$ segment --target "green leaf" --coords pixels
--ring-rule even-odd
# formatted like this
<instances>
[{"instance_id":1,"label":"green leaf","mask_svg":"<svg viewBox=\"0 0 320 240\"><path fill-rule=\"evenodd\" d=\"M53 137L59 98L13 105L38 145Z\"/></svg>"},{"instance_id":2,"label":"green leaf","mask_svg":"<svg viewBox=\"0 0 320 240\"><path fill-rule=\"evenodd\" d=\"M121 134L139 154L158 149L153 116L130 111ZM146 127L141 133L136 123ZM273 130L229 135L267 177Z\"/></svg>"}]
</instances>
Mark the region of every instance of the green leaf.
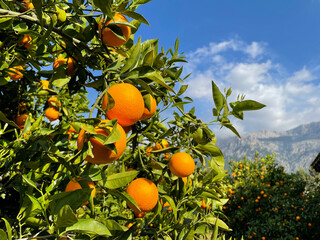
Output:
<instances>
[{"instance_id":1,"label":"green leaf","mask_svg":"<svg viewBox=\"0 0 320 240\"><path fill-rule=\"evenodd\" d=\"M140 14L136 12L130 11L124 11L126 12L122 12L126 15L139 21L142 23L147 24L145 25L149 25L148 21Z\"/></svg>"},{"instance_id":2,"label":"green leaf","mask_svg":"<svg viewBox=\"0 0 320 240\"><path fill-rule=\"evenodd\" d=\"M37 187L37 186L32 180L28 179L26 175L22 175L23 179L26 183L39 191L40 191Z\"/></svg>"},{"instance_id":3,"label":"green leaf","mask_svg":"<svg viewBox=\"0 0 320 240\"><path fill-rule=\"evenodd\" d=\"M7 240L8 239L7 236L6 232L2 229L0 229L0 240Z\"/></svg>"},{"instance_id":4,"label":"green leaf","mask_svg":"<svg viewBox=\"0 0 320 240\"><path fill-rule=\"evenodd\" d=\"M111 189L115 189L126 186L128 184L139 174L139 171L128 171L126 172L113 174L108 176L104 184L104 187Z\"/></svg>"},{"instance_id":5,"label":"green leaf","mask_svg":"<svg viewBox=\"0 0 320 240\"><path fill-rule=\"evenodd\" d=\"M19 126L14 122L8 119L7 118L0 110L0 120L6 123L8 123L8 124L17 128L19 128Z\"/></svg>"},{"instance_id":6,"label":"green leaf","mask_svg":"<svg viewBox=\"0 0 320 240\"><path fill-rule=\"evenodd\" d=\"M76 211L81 205L89 200L92 189L88 187L69 192L64 192L54 195L49 199L53 200L57 200L51 202L51 206L54 207L54 214L58 214L61 208L66 205L69 205L73 211Z\"/></svg>"},{"instance_id":7,"label":"green leaf","mask_svg":"<svg viewBox=\"0 0 320 240\"><path fill-rule=\"evenodd\" d=\"M42 226L47 226L48 224L47 222L41 219L34 217L28 217L25 221L26 224L29 225L37 227Z\"/></svg>"},{"instance_id":8,"label":"green leaf","mask_svg":"<svg viewBox=\"0 0 320 240\"><path fill-rule=\"evenodd\" d=\"M12 229L8 221L4 218L1 219L5 222L5 224L6 228L8 237L8 240L12 240Z\"/></svg>"},{"instance_id":9,"label":"green leaf","mask_svg":"<svg viewBox=\"0 0 320 240\"><path fill-rule=\"evenodd\" d=\"M114 190L110 192L111 194L116 196L116 197L121 199L134 206L138 209L140 210L140 209L135 200L130 195L123 191L120 192L116 190Z\"/></svg>"},{"instance_id":10,"label":"green leaf","mask_svg":"<svg viewBox=\"0 0 320 240\"><path fill-rule=\"evenodd\" d=\"M225 164L223 155L220 149L212 143L209 143L205 144L199 144L196 146L196 150L197 149L205 153L206 153L212 157L218 165L222 168L224 168L224 164Z\"/></svg>"},{"instance_id":11,"label":"green leaf","mask_svg":"<svg viewBox=\"0 0 320 240\"><path fill-rule=\"evenodd\" d=\"M231 231L231 230L225 222L220 219L217 218L213 216L206 218L206 220L207 222L212 224L216 226L216 225L220 228L227 231Z\"/></svg>"},{"instance_id":12,"label":"green leaf","mask_svg":"<svg viewBox=\"0 0 320 240\"><path fill-rule=\"evenodd\" d=\"M248 111L257 110L261 109L267 105L265 105L260 103L253 100L245 100L240 102L239 102L233 107L233 111L237 112L242 111Z\"/></svg>"},{"instance_id":13,"label":"green leaf","mask_svg":"<svg viewBox=\"0 0 320 240\"><path fill-rule=\"evenodd\" d=\"M163 78L160 73L159 73L155 71L153 72L147 73L144 75L140 77L144 77L147 78L159 84L167 89L172 92L175 93L175 91L171 87L166 84Z\"/></svg>"},{"instance_id":14,"label":"green leaf","mask_svg":"<svg viewBox=\"0 0 320 240\"><path fill-rule=\"evenodd\" d=\"M111 236L111 234L109 230L106 226L99 222L93 219L79 219L79 221L73 225L69 227L66 228L66 231L69 232L77 232L89 235L107 236Z\"/></svg>"},{"instance_id":15,"label":"green leaf","mask_svg":"<svg viewBox=\"0 0 320 240\"><path fill-rule=\"evenodd\" d=\"M187 90L188 86L189 85L182 85L179 90L177 94L177 96L180 96L181 95Z\"/></svg>"},{"instance_id":16,"label":"green leaf","mask_svg":"<svg viewBox=\"0 0 320 240\"><path fill-rule=\"evenodd\" d=\"M224 124L223 126L229 129L240 138L241 138L241 137L237 130L233 127L231 123L227 124Z\"/></svg>"},{"instance_id":17,"label":"green leaf","mask_svg":"<svg viewBox=\"0 0 320 240\"><path fill-rule=\"evenodd\" d=\"M225 101L226 101L224 97L220 91L217 85L212 81L212 90L213 98L218 114L222 108Z\"/></svg>"},{"instance_id":18,"label":"green leaf","mask_svg":"<svg viewBox=\"0 0 320 240\"><path fill-rule=\"evenodd\" d=\"M71 79L71 77L67 75L66 74L66 64L63 64L61 65L55 69L52 79L52 85L57 87L60 88L67 84Z\"/></svg>"},{"instance_id":19,"label":"green leaf","mask_svg":"<svg viewBox=\"0 0 320 240\"><path fill-rule=\"evenodd\" d=\"M101 9L102 12L110 18L114 17L113 16L111 8L112 2L112 0L93 0L94 5Z\"/></svg>"},{"instance_id":20,"label":"green leaf","mask_svg":"<svg viewBox=\"0 0 320 240\"><path fill-rule=\"evenodd\" d=\"M115 220L109 219L105 221L105 224L109 230L112 234L113 235L117 234L115 233L119 231L124 231L123 227L117 222Z\"/></svg>"},{"instance_id":21,"label":"green leaf","mask_svg":"<svg viewBox=\"0 0 320 240\"><path fill-rule=\"evenodd\" d=\"M43 26L43 22L42 9L42 0L32 0L32 2L36 11L37 16L41 24L41 26Z\"/></svg>"},{"instance_id":22,"label":"green leaf","mask_svg":"<svg viewBox=\"0 0 320 240\"><path fill-rule=\"evenodd\" d=\"M174 216L175 220L177 220L177 208L175 203L173 199L170 197L166 195L164 195L163 197L162 195L163 203L164 205L167 201L172 209Z\"/></svg>"},{"instance_id":23,"label":"green leaf","mask_svg":"<svg viewBox=\"0 0 320 240\"><path fill-rule=\"evenodd\" d=\"M136 64L138 60L140 55L141 43L141 38L140 36L137 43L134 47L129 58L130 59L127 59L126 63L122 69L121 69L120 73L123 73L127 71Z\"/></svg>"},{"instance_id":24,"label":"green leaf","mask_svg":"<svg viewBox=\"0 0 320 240\"><path fill-rule=\"evenodd\" d=\"M67 227L71 226L76 223L78 222L78 220L76 216L74 214L70 206L68 205L66 205L61 208L57 217L56 226L59 227Z\"/></svg>"}]
</instances>

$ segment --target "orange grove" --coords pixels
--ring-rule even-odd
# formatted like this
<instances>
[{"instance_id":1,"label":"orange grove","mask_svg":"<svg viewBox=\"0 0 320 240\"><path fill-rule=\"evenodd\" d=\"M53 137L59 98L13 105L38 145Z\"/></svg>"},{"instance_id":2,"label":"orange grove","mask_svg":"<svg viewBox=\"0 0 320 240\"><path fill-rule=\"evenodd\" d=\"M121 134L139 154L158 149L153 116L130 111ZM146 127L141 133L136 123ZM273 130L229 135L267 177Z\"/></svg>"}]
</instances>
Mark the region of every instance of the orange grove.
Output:
<instances>
[{"instance_id":1,"label":"orange grove","mask_svg":"<svg viewBox=\"0 0 320 240\"><path fill-rule=\"evenodd\" d=\"M102 37L102 41L107 45L115 47L119 47L126 43L130 37L131 33L131 28L128 26L117 24L115 25L119 28L115 30L117 33L117 35L111 30L108 26L110 23L117 22L128 22L128 21L122 14L116 13L113 18L113 19L109 21L105 24L106 28L105 27L102 31L102 26L104 18L101 18L101 19L98 25L99 33L100 37ZM124 40L118 36L116 36L118 35L123 36ZM119 32L118 34L118 29L121 31L121 33Z\"/></svg>"},{"instance_id":2,"label":"orange grove","mask_svg":"<svg viewBox=\"0 0 320 240\"><path fill-rule=\"evenodd\" d=\"M86 158L86 161L96 164L104 164L113 162L117 160L122 154L125 151L127 142L126 135L126 134L123 129L119 124L117 124L117 128L121 135L120 139L114 143L117 150L117 153L116 153L109 149L97 140L93 138L90 138L90 142L92 146L92 152L94 157L89 156L89 154ZM78 136L77 141L77 147L79 151L82 148L85 137L85 130L81 129ZM101 134L107 136L110 134L103 129L97 127L96 126L95 131L97 134ZM107 127L107 128L110 132L112 131L112 127ZM101 120L102 124L104 121L105 123L109 121L110 120Z\"/></svg>"},{"instance_id":3,"label":"orange grove","mask_svg":"<svg viewBox=\"0 0 320 240\"><path fill-rule=\"evenodd\" d=\"M128 187L126 191L136 202L141 211L134 206L128 203L128 206L135 212L147 212L152 210L156 205L158 201L159 196L157 187L152 181L145 178L138 178L131 182Z\"/></svg>"},{"instance_id":4,"label":"orange grove","mask_svg":"<svg viewBox=\"0 0 320 240\"><path fill-rule=\"evenodd\" d=\"M120 83L110 87L107 92L111 95L114 101L114 105L106 114L107 119L118 119L118 123L122 126L128 126L132 125L138 121L139 121L143 113L144 109L144 103L143 98L139 90L134 86L128 83ZM108 106L108 97L105 93L102 103L102 110L106 110Z\"/></svg>"},{"instance_id":5,"label":"orange grove","mask_svg":"<svg viewBox=\"0 0 320 240\"><path fill-rule=\"evenodd\" d=\"M173 154L169 161L169 168L173 175L180 177L186 177L192 174L195 168L195 164L194 159L187 153L183 152L179 152L174 154Z\"/></svg>"}]
</instances>

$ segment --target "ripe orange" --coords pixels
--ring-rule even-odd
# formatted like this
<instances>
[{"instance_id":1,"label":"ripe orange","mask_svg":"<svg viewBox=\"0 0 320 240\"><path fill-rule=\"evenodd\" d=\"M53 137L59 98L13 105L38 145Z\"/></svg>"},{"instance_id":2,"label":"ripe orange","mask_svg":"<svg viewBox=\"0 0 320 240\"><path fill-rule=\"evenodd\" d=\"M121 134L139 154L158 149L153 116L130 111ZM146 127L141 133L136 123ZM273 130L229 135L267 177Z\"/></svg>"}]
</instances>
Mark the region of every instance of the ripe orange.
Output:
<instances>
[{"instance_id":1,"label":"ripe orange","mask_svg":"<svg viewBox=\"0 0 320 240\"><path fill-rule=\"evenodd\" d=\"M67 63L68 67L68 75L72 75L74 72L76 68L75 66L75 62L73 58L69 57L70 58L65 58L61 55L59 55L57 59L56 58L53 64L53 69L57 68L58 67L63 64Z\"/></svg>"},{"instance_id":2,"label":"ripe orange","mask_svg":"<svg viewBox=\"0 0 320 240\"><path fill-rule=\"evenodd\" d=\"M111 152L113 151L109 149L97 140L93 138L90 138L90 142L92 146L92 152L94 156L93 158L89 156L87 156L86 161L96 164L103 164L110 163L117 160L122 154L125 150L127 142L126 138L126 134L123 129L119 124L117 124L117 128L121 135L121 137L116 143L115 141L115 146L117 150L117 153ZM82 148L84 140L85 135L85 131L82 129L79 133L77 140L77 147L79 151ZM107 136L110 134L103 129L96 127L95 131L97 132L95 133L101 134ZM112 127L107 127L110 132L112 131ZM101 122L107 122L110 120L101 120Z\"/></svg>"},{"instance_id":3,"label":"ripe orange","mask_svg":"<svg viewBox=\"0 0 320 240\"><path fill-rule=\"evenodd\" d=\"M183 152L179 152L172 155L172 156L169 161L169 168L173 175L180 177L186 177L192 174L195 168L195 164L194 159L187 153Z\"/></svg>"},{"instance_id":4,"label":"ripe orange","mask_svg":"<svg viewBox=\"0 0 320 240\"><path fill-rule=\"evenodd\" d=\"M31 0L24 0L22 1L24 6L29 9L33 9L34 7L33 2L32 4Z\"/></svg>"},{"instance_id":5,"label":"ripe orange","mask_svg":"<svg viewBox=\"0 0 320 240\"><path fill-rule=\"evenodd\" d=\"M140 211L135 207L132 205L128 203L128 205L133 211L137 213L142 212L147 212L152 210L156 205L158 201L159 196L158 195L158 190L156 186L152 181L145 178L138 178L131 182L128 187L126 191L131 197L133 197L139 207L141 211Z\"/></svg>"},{"instance_id":6,"label":"ripe orange","mask_svg":"<svg viewBox=\"0 0 320 240\"><path fill-rule=\"evenodd\" d=\"M162 145L164 149L169 147L170 146L167 140L163 139L162 138L161 145Z\"/></svg>"},{"instance_id":7,"label":"ripe orange","mask_svg":"<svg viewBox=\"0 0 320 240\"><path fill-rule=\"evenodd\" d=\"M70 181L69 182L66 187L65 192L74 191L82 188L78 181L75 178ZM94 183L91 181L86 181L90 188L92 188L91 194L91 198L93 198L95 195L96 190L95 187ZM89 203L87 202L85 203L83 204L85 205ZM80 178L79 181L81 180Z\"/></svg>"},{"instance_id":8,"label":"ripe orange","mask_svg":"<svg viewBox=\"0 0 320 240\"><path fill-rule=\"evenodd\" d=\"M163 208L167 208L167 211L172 211L172 208L168 202L166 202L163 204L162 198L160 201Z\"/></svg>"},{"instance_id":9,"label":"ripe orange","mask_svg":"<svg viewBox=\"0 0 320 240\"><path fill-rule=\"evenodd\" d=\"M111 23L116 22L128 22L128 20L122 15L118 13L116 13L113 18L113 19L109 21L104 25L107 27L102 30L102 25L104 17L103 19L102 17L98 25L99 32L100 38L102 34L102 39L103 43L107 44L107 45L115 47L119 47L126 43L128 40L131 34L131 28L128 26L118 24L116 25L120 28L119 34L116 28L115 32L116 31L118 35L122 36L126 39L122 39L117 36L108 26Z\"/></svg>"},{"instance_id":10,"label":"ripe orange","mask_svg":"<svg viewBox=\"0 0 320 240\"><path fill-rule=\"evenodd\" d=\"M60 113L57 109L53 107L49 107L45 112L45 115L49 121L53 121L59 118Z\"/></svg>"},{"instance_id":11,"label":"ripe orange","mask_svg":"<svg viewBox=\"0 0 320 240\"><path fill-rule=\"evenodd\" d=\"M204 199L202 199L201 208L204 209L206 208L206 204Z\"/></svg>"},{"instance_id":12,"label":"ripe orange","mask_svg":"<svg viewBox=\"0 0 320 240\"><path fill-rule=\"evenodd\" d=\"M144 109L144 103L143 98L139 90L134 86L128 83L120 83L109 87L108 92L113 98L115 103L113 107L106 113L107 119L118 119L118 123L122 126L128 126L132 125L138 121L139 121L143 113ZM102 101L102 109L105 110L107 109L108 99L107 95L105 95Z\"/></svg>"},{"instance_id":13,"label":"ripe orange","mask_svg":"<svg viewBox=\"0 0 320 240\"><path fill-rule=\"evenodd\" d=\"M70 125L69 130L65 133L69 135L67 140L69 141L71 139L72 135L72 133L77 133L77 131L72 127L74 126Z\"/></svg>"},{"instance_id":14,"label":"ripe orange","mask_svg":"<svg viewBox=\"0 0 320 240\"><path fill-rule=\"evenodd\" d=\"M145 106L143 114L140 120L145 120L151 118L155 112L157 107L157 103L154 97L150 94L147 94L143 96L143 98L145 102L150 101L150 102L151 107L150 112Z\"/></svg>"},{"instance_id":15,"label":"ripe orange","mask_svg":"<svg viewBox=\"0 0 320 240\"><path fill-rule=\"evenodd\" d=\"M32 41L32 39L30 35L25 34L19 44L21 46L25 46L23 47L28 48L30 47L30 43L28 42Z\"/></svg>"},{"instance_id":16,"label":"ripe orange","mask_svg":"<svg viewBox=\"0 0 320 240\"><path fill-rule=\"evenodd\" d=\"M13 121L21 128L23 128L26 120L28 116L28 114L26 113L22 114L19 114L15 117Z\"/></svg>"},{"instance_id":17,"label":"ripe orange","mask_svg":"<svg viewBox=\"0 0 320 240\"><path fill-rule=\"evenodd\" d=\"M60 99L57 103L57 97L53 96L48 99L48 103L49 107L53 107L56 108L61 106L61 104Z\"/></svg>"},{"instance_id":18,"label":"ripe orange","mask_svg":"<svg viewBox=\"0 0 320 240\"><path fill-rule=\"evenodd\" d=\"M18 70L23 70L23 67L21 66L14 66L13 68L9 68L9 69L8 73L13 81L16 81L22 78L23 76L23 74Z\"/></svg>"},{"instance_id":19,"label":"ripe orange","mask_svg":"<svg viewBox=\"0 0 320 240\"><path fill-rule=\"evenodd\" d=\"M48 89L49 87L49 81L47 80L41 80L39 84L40 85L41 84L43 88L44 89Z\"/></svg>"}]
</instances>

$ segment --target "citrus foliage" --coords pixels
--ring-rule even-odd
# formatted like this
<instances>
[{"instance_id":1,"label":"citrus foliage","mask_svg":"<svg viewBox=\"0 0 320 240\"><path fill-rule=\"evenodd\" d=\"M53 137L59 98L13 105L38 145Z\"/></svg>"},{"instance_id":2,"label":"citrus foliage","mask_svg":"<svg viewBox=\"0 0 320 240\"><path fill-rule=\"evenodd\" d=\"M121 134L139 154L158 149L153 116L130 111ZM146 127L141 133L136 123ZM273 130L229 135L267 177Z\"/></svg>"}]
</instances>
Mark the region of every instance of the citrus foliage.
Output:
<instances>
[{"instance_id":1,"label":"citrus foliage","mask_svg":"<svg viewBox=\"0 0 320 240\"><path fill-rule=\"evenodd\" d=\"M313 178L307 178L305 174L293 173L289 174L285 172L283 167L277 165L274 160L274 156L267 155L264 159L257 156L253 162L245 158L238 162L230 162L231 168L231 173L229 179L230 188L228 190L229 201L224 207L224 212L229 218L228 225L234 230L226 235L239 239L243 236L248 239L281 239L285 240L294 239L319 239L320 235L320 195L318 189L306 189L306 185L310 185L309 181L313 181Z\"/></svg>"},{"instance_id":2,"label":"citrus foliage","mask_svg":"<svg viewBox=\"0 0 320 240\"><path fill-rule=\"evenodd\" d=\"M177 38L174 48L167 51L159 47L157 38L141 42L141 38L135 37L141 24L148 24L147 20L135 10L150 0L90 0L64 1L42 0L0 1L0 50L0 121L0 192L1 238L29 238L57 239L64 237L79 239L92 239L98 237L105 239L157 238L162 239L192 239L201 236L212 239L219 239L230 228L221 219L221 208L227 202L221 181L225 175L223 154L215 145L215 136L209 126L215 124L227 127L239 135L228 119L230 115L243 119L243 111L260 109L265 106L257 102L240 98L236 102L228 104L227 98L231 93L231 88L223 93L212 81L212 87L214 104L213 120L206 124L194 115L194 108L185 113L184 106L193 100L182 95L187 89L182 76L182 63L187 61L178 51L179 43ZM170 155L179 152L187 152L196 163L184 178L173 175L169 168ZM152 183L154 196L151 207L138 209L145 196L137 197L126 188L136 179L146 179ZM118 86L128 84L136 89L134 95L117 96L123 91L110 91ZM173 117L168 121L161 120L160 113L164 110L172 108ZM98 98L89 101L88 92L98 92ZM130 209L141 210L143 214L136 214ZM112 43L104 41L112 34ZM201 208L203 200L209 207ZM144 189L139 189L140 195L144 194Z\"/></svg>"}]
</instances>

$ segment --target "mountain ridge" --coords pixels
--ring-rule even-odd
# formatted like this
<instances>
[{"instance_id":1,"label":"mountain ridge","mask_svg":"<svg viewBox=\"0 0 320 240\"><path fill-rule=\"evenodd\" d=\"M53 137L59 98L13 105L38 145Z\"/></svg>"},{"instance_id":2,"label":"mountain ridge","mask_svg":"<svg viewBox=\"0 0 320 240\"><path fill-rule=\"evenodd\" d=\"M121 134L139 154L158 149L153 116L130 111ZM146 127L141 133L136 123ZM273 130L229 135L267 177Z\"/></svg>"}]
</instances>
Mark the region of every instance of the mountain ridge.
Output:
<instances>
[{"instance_id":1,"label":"mountain ridge","mask_svg":"<svg viewBox=\"0 0 320 240\"><path fill-rule=\"evenodd\" d=\"M222 151L227 162L232 159L237 161L246 157L249 159L254 158L256 152L262 157L268 154L274 153L276 157L276 162L284 167L287 172L295 172L300 168L307 170L320 151L320 122L311 122L311 123L300 125L294 128L284 131L273 131L263 130L250 133L243 135L240 140L237 136L222 139L215 144L222 150Z\"/></svg>"}]
</instances>

